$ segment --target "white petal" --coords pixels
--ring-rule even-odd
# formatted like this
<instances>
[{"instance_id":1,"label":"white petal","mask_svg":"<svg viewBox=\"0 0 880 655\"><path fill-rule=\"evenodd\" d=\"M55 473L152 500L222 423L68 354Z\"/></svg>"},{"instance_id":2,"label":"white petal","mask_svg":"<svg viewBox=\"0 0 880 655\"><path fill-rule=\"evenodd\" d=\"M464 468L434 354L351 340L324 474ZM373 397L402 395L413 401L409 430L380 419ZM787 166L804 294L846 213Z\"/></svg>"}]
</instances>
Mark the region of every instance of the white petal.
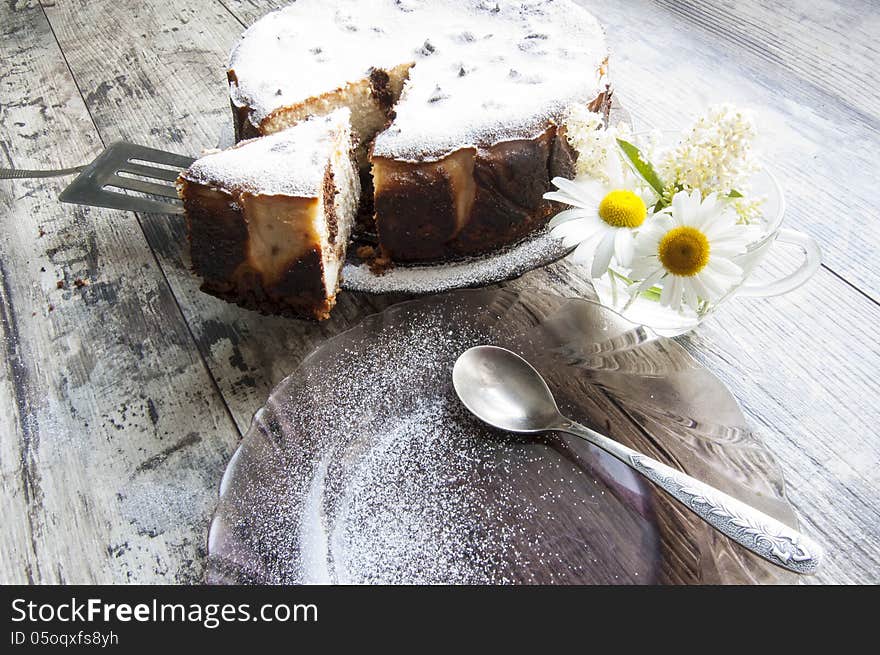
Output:
<instances>
[{"instance_id":1,"label":"white petal","mask_svg":"<svg viewBox=\"0 0 880 655\"><path fill-rule=\"evenodd\" d=\"M595 252L601 240L603 233L597 232L579 244L571 256L572 261L577 264L586 265L590 264L593 260L595 256Z\"/></svg>"},{"instance_id":2,"label":"white petal","mask_svg":"<svg viewBox=\"0 0 880 655\"><path fill-rule=\"evenodd\" d=\"M562 211L556 214L551 220L548 225L551 230L556 227L564 223L574 220L581 219L587 216L590 210L586 210L581 208L575 208Z\"/></svg>"},{"instance_id":3,"label":"white petal","mask_svg":"<svg viewBox=\"0 0 880 655\"><path fill-rule=\"evenodd\" d=\"M595 204L591 202L582 200L567 193L556 191L548 192L543 195L544 199L555 201L567 205L588 209Z\"/></svg>"},{"instance_id":4,"label":"white petal","mask_svg":"<svg viewBox=\"0 0 880 655\"><path fill-rule=\"evenodd\" d=\"M712 242L710 245L710 256L712 259L719 258L725 258L730 259L745 252L745 248L735 245L729 245L725 243Z\"/></svg>"},{"instance_id":5,"label":"white petal","mask_svg":"<svg viewBox=\"0 0 880 655\"><path fill-rule=\"evenodd\" d=\"M723 257L719 257L714 253L706 269L728 277L737 278L742 275L742 268L730 260Z\"/></svg>"},{"instance_id":6,"label":"white petal","mask_svg":"<svg viewBox=\"0 0 880 655\"><path fill-rule=\"evenodd\" d=\"M717 193L713 192L706 196L699 205L694 224L695 227L704 228L711 220L720 215L717 206Z\"/></svg>"},{"instance_id":7,"label":"white petal","mask_svg":"<svg viewBox=\"0 0 880 655\"><path fill-rule=\"evenodd\" d=\"M617 189L627 187L625 180L623 167L620 156L617 151L616 147L607 153L605 171L611 184L611 187Z\"/></svg>"},{"instance_id":8,"label":"white petal","mask_svg":"<svg viewBox=\"0 0 880 655\"><path fill-rule=\"evenodd\" d=\"M673 278L673 289L670 301L670 307L676 310L680 310L684 288L684 282L679 277L675 276Z\"/></svg>"},{"instance_id":9,"label":"white petal","mask_svg":"<svg viewBox=\"0 0 880 655\"><path fill-rule=\"evenodd\" d=\"M744 226L737 226L737 228L716 236L711 239L712 244L733 246L744 250L753 240L753 232L741 229Z\"/></svg>"},{"instance_id":10,"label":"white petal","mask_svg":"<svg viewBox=\"0 0 880 655\"><path fill-rule=\"evenodd\" d=\"M665 275L666 271L661 267L660 267L646 275L642 281L637 284L632 285L629 290L633 293L639 293L652 287Z\"/></svg>"},{"instance_id":11,"label":"white petal","mask_svg":"<svg viewBox=\"0 0 880 655\"><path fill-rule=\"evenodd\" d=\"M693 287L693 278L682 279L683 290L682 297L685 304L697 311L699 310L700 299L698 298L697 293Z\"/></svg>"},{"instance_id":12,"label":"white petal","mask_svg":"<svg viewBox=\"0 0 880 655\"><path fill-rule=\"evenodd\" d=\"M630 277L634 279L643 279L659 268L663 268L656 256L638 257L634 256L629 263Z\"/></svg>"},{"instance_id":13,"label":"white petal","mask_svg":"<svg viewBox=\"0 0 880 655\"><path fill-rule=\"evenodd\" d=\"M594 225L582 220L565 223L553 229L551 233L555 238L563 239L564 246L571 246L582 242L588 240L597 235L598 231Z\"/></svg>"},{"instance_id":14,"label":"white petal","mask_svg":"<svg viewBox=\"0 0 880 655\"><path fill-rule=\"evenodd\" d=\"M707 291L708 291L709 295L704 297L713 299L721 295L725 292L725 285L723 282L723 278L719 278L708 273L705 269L695 276Z\"/></svg>"},{"instance_id":15,"label":"white petal","mask_svg":"<svg viewBox=\"0 0 880 655\"><path fill-rule=\"evenodd\" d=\"M669 275L665 280L661 291L660 302L661 306L668 307L673 293L675 281L678 277L674 275Z\"/></svg>"},{"instance_id":16,"label":"white petal","mask_svg":"<svg viewBox=\"0 0 880 655\"><path fill-rule=\"evenodd\" d=\"M672 215L678 224L682 224L682 222L688 213L689 197L685 191L679 191L672 197Z\"/></svg>"},{"instance_id":17,"label":"white petal","mask_svg":"<svg viewBox=\"0 0 880 655\"><path fill-rule=\"evenodd\" d=\"M656 204L658 197L657 193L653 189L652 187L643 185L635 191L649 209Z\"/></svg>"},{"instance_id":18,"label":"white petal","mask_svg":"<svg viewBox=\"0 0 880 655\"><path fill-rule=\"evenodd\" d=\"M736 284L740 281L741 276L729 276L721 275L707 269L705 269L699 273L702 282L711 290L716 297L724 295Z\"/></svg>"},{"instance_id":19,"label":"white petal","mask_svg":"<svg viewBox=\"0 0 880 655\"><path fill-rule=\"evenodd\" d=\"M736 218L729 216L725 211L724 213L716 214L709 216L704 222L701 229L710 241L735 232L737 228L736 222Z\"/></svg>"},{"instance_id":20,"label":"white petal","mask_svg":"<svg viewBox=\"0 0 880 655\"><path fill-rule=\"evenodd\" d=\"M667 232L675 227L674 222L668 214L653 214L647 218L638 231L639 237L644 236L658 242L663 236Z\"/></svg>"},{"instance_id":21,"label":"white petal","mask_svg":"<svg viewBox=\"0 0 880 655\"><path fill-rule=\"evenodd\" d=\"M584 265L590 262L593 258L595 250L593 244L586 241L579 244L572 254L571 257L571 261L576 264Z\"/></svg>"},{"instance_id":22,"label":"white petal","mask_svg":"<svg viewBox=\"0 0 880 655\"><path fill-rule=\"evenodd\" d=\"M686 224L695 227L700 228L705 221L706 216L702 204L702 199L700 191L696 189L688 195L688 214Z\"/></svg>"},{"instance_id":23,"label":"white petal","mask_svg":"<svg viewBox=\"0 0 880 655\"><path fill-rule=\"evenodd\" d=\"M559 189L577 195L579 190L578 185L575 181L561 176L552 177L551 183Z\"/></svg>"},{"instance_id":24,"label":"white petal","mask_svg":"<svg viewBox=\"0 0 880 655\"><path fill-rule=\"evenodd\" d=\"M603 237L596 249L591 269L591 274L593 278L601 277L607 270L614 253L615 235L614 230L609 230Z\"/></svg>"},{"instance_id":25,"label":"white petal","mask_svg":"<svg viewBox=\"0 0 880 655\"><path fill-rule=\"evenodd\" d=\"M607 192L603 184L596 180L588 179L580 179L576 181L560 177L556 177L551 181L560 190L557 192L550 192L543 197L553 200L557 198L549 197L551 194L558 193L562 196L566 196L575 201L578 206L588 206L592 204L597 204L605 194ZM566 204L574 204L570 202Z\"/></svg>"},{"instance_id":26,"label":"white petal","mask_svg":"<svg viewBox=\"0 0 880 655\"><path fill-rule=\"evenodd\" d=\"M711 300L713 296L712 292L704 285L699 274L687 278L687 281L690 285L695 295L704 300Z\"/></svg>"},{"instance_id":27,"label":"white petal","mask_svg":"<svg viewBox=\"0 0 880 655\"><path fill-rule=\"evenodd\" d=\"M633 256L634 248L634 241L632 232L627 229L617 229L615 237L615 253L617 262L623 266L628 266Z\"/></svg>"},{"instance_id":28,"label":"white petal","mask_svg":"<svg viewBox=\"0 0 880 655\"><path fill-rule=\"evenodd\" d=\"M646 227L641 227L635 239L633 256L636 257L656 256L657 254L659 243L668 230L667 224L659 222L653 222Z\"/></svg>"},{"instance_id":29,"label":"white petal","mask_svg":"<svg viewBox=\"0 0 880 655\"><path fill-rule=\"evenodd\" d=\"M634 261L650 257L656 257L657 253L657 241L652 239L644 238L640 236L634 240L633 251L631 261Z\"/></svg>"}]
</instances>

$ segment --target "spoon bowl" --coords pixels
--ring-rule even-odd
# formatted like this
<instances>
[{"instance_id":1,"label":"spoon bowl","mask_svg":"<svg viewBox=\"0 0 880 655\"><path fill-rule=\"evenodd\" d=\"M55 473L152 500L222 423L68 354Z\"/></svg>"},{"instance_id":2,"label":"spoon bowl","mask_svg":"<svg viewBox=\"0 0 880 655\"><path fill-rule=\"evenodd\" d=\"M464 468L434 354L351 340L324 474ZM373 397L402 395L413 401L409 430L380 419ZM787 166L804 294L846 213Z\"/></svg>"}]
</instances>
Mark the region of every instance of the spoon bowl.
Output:
<instances>
[{"instance_id":1,"label":"spoon bowl","mask_svg":"<svg viewBox=\"0 0 880 655\"><path fill-rule=\"evenodd\" d=\"M513 432L534 433L553 430L563 419L550 390L541 375L525 360L505 349L494 346L478 346L465 351L455 363L452 375L454 388L459 398L469 411L486 423L494 427Z\"/></svg>"}]
</instances>

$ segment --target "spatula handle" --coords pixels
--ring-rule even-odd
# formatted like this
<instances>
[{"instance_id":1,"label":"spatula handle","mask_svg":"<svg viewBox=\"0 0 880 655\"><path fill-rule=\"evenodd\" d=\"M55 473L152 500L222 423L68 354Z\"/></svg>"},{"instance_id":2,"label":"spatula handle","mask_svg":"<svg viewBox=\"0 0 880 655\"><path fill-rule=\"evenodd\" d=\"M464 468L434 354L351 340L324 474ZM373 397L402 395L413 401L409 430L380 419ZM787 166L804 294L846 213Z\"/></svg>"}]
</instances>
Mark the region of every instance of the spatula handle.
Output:
<instances>
[{"instance_id":1,"label":"spatula handle","mask_svg":"<svg viewBox=\"0 0 880 655\"><path fill-rule=\"evenodd\" d=\"M80 172L85 168L85 164L81 166L61 169L31 170L32 169L16 169L0 168L0 179L15 179L38 178L44 178L68 175Z\"/></svg>"}]
</instances>

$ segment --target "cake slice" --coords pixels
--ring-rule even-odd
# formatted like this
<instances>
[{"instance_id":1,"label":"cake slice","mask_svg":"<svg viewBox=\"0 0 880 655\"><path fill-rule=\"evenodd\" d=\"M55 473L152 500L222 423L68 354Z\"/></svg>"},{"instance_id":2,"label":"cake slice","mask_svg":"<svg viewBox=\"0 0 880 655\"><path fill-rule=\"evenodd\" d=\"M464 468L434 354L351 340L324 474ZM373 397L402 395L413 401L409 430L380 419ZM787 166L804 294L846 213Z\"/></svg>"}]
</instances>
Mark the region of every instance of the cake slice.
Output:
<instances>
[{"instance_id":1,"label":"cake slice","mask_svg":"<svg viewBox=\"0 0 880 655\"><path fill-rule=\"evenodd\" d=\"M259 312L326 319L335 302L347 245L360 196L360 182L354 161L349 109L342 108L320 118L312 118L268 136L243 141L229 149L199 158L178 178L178 191L185 207L193 269L203 280L202 291Z\"/></svg>"}]
</instances>

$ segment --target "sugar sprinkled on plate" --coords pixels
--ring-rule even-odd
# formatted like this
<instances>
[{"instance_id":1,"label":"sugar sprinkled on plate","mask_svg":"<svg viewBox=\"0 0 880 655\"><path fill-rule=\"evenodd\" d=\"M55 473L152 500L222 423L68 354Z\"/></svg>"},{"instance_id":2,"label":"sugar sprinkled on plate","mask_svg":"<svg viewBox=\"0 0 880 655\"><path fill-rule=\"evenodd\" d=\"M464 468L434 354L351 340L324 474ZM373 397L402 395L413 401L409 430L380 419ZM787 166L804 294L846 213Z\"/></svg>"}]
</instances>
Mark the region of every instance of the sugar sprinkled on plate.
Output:
<instances>
[{"instance_id":1,"label":"sugar sprinkled on plate","mask_svg":"<svg viewBox=\"0 0 880 655\"><path fill-rule=\"evenodd\" d=\"M622 496L602 493L607 487L580 452L557 439L522 438L493 431L469 415L456 398L449 375L455 358L468 347L489 341L504 344L523 337L529 313L516 303L516 293L465 292L431 298L431 311L421 311L419 302L398 304L314 352L295 374L282 383L258 415L231 473L218 512L238 542L211 550L237 561L235 578L272 583L478 583L590 581L607 582L634 570L651 581L653 529Z\"/></svg>"}]
</instances>

